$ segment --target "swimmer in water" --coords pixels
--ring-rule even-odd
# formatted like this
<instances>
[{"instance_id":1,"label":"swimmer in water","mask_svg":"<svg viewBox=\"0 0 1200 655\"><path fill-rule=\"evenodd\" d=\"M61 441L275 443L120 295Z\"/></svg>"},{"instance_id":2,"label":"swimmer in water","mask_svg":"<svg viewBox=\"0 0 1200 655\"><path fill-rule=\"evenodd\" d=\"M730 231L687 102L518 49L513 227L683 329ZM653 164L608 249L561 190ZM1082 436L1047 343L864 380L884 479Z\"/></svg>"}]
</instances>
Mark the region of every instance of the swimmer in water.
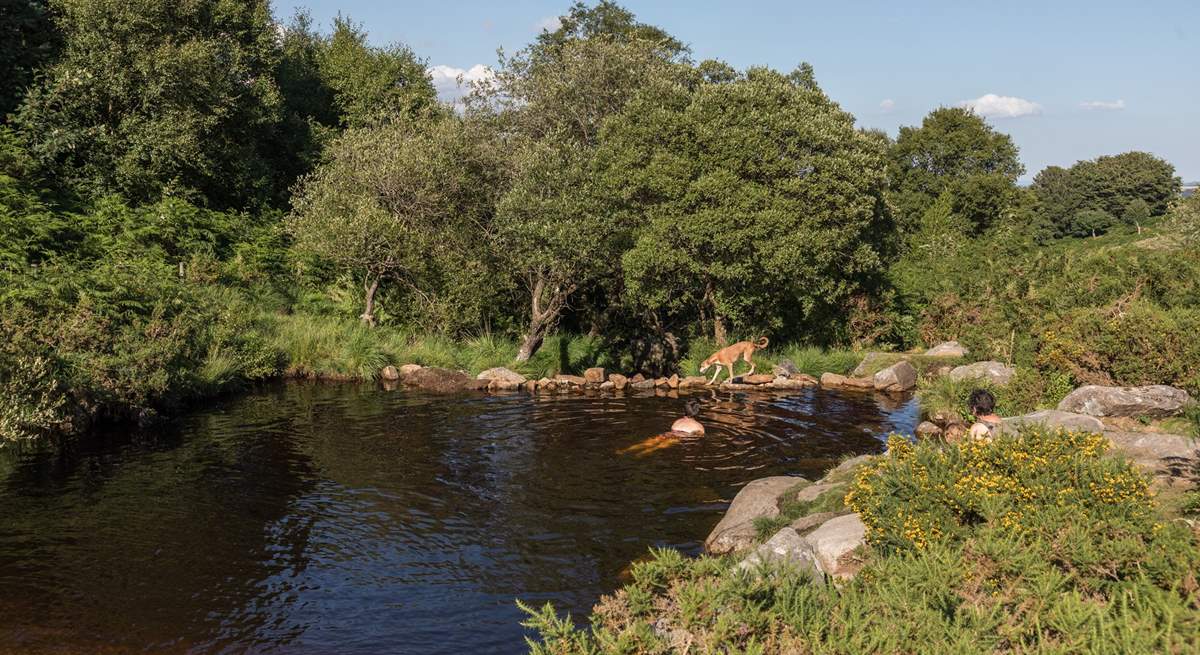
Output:
<instances>
[{"instance_id":1,"label":"swimmer in water","mask_svg":"<svg viewBox=\"0 0 1200 655\"><path fill-rule=\"evenodd\" d=\"M671 432L679 432L689 434L704 434L705 430L702 424L694 418L699 412L700 405L698 401L694 399L689 399L685 405L685 417L676 420L671 427Z\"/></svg>"}]
</instances>

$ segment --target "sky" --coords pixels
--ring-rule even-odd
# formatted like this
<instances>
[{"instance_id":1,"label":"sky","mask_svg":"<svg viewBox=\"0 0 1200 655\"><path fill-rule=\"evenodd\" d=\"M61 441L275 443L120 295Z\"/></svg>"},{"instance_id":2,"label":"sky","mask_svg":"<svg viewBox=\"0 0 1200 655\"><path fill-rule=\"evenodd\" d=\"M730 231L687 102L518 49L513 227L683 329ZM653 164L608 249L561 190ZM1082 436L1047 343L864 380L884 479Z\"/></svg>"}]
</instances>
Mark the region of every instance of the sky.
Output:
<instances>
[{"instance_id":1,"label":"sky","mask_svg":"<svg viewBox=\"0 0 1200 655\"><path fill-rule=\"evenodd\" d=\"M720 59L740 69L761 64L788 72L803 60L813 64L820 86L864 127L883 129L894 137L901 125L917 125L929 111L940 106L971 106L998 130L1010 134L1020 149L1026 183L1042 168L1132 150L1145 150L1172 162L1185 182L1200 180L1200 81L1195 78L1200 61L1200 6L1193 0L1093 1L1056 0L888 1L642 1L621 2L643 22L657 25L690 46L694 60ZM325 30L339 12L364 26L374 44L404 43L428 62L442 98L453 100L458 92L454 80L461 71L469 79L497 62L497 48L512 53L526 45L570 7L569 0L400 2L372 0L272 0L276 14L284 19L303 6Z\"/></svg>"}]
</instances>

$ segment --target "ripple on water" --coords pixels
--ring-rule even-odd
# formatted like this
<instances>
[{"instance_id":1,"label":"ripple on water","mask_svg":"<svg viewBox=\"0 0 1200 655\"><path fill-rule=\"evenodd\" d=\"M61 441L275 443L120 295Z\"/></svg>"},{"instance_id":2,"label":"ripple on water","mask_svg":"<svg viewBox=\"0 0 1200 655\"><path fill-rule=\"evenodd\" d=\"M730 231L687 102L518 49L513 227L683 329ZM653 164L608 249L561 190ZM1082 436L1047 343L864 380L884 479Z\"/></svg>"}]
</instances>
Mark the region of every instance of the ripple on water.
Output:
<instances>
[{"instance_id":1,"label":"ripple on water","mask_svg":"<svg viewBox=\"0 0 1200 655\"><path fill-rule=\"evenodd\" d=\"M0 652L213 652L362 653L523 652L516 599L554 603L580 617L649 546L671 546L695 553L737 490L752 478L783 474L817 476L847 453L878 452L888 431L910 431L917 420L914 402L866 394L838 394L813 389L787 396L699 393L706 436L657 438L682 411L683 397L489 396L433 397L352 385L282 384L217 404L156 433L104 434L60 452L0 452L0 500L7 516L0 524L0 611L5 617Z\"/></svg>"}]
</instances>

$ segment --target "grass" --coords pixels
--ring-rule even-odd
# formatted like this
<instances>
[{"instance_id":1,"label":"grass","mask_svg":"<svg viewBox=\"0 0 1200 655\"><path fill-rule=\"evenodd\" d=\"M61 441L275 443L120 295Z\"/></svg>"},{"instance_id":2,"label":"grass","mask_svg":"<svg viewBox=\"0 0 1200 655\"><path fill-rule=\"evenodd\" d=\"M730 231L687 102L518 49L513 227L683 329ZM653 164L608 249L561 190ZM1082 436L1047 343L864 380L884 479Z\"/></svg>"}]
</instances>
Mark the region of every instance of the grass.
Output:
<instances>
[{"instance_id":1,"label":"grass","mask_svg":"<svg viewBox=\"0 0 1200 655\"><path fill-rule=\"evenodd\" d=\"M1040 409L1055 408L1058 403L1073 387L1068 377L1061 375L1043 374L1035 370L1018 367L1013 379L1007 385L997 385L981 380L953 380L946 376L920 378L917 393L924 416L957 416L966 423L972 419L966 406L968 397L974 389L986 389L992 392L996 399L996 413L1002 416L1016 416Z\"/></svg>"},{"instance_id":2,"label":"grass","mask_svg":"<svg viewBox=\"0 0 1200 655\"><path fill-rule=\"evenodd\" d=\"M863 353L842 349L830 350L809 346L786 344L754 352L756 372L770 372L773 366L785 360L791 361L800 372L817 377L826 372L848 374L863 359ZM700 375L699 369L702 361L721 348L713 339L701 338L692 341L686 354L679 363L679 375ZM749 370L749 366L742 363L737 365L737 374L744 374Z\"/></svg>"},{"instance_id":3,"label":"grass","mask_svg":"<svg viewBox=\"0 0 1200 655\"><path fill-rule=\"evenodd\" d=\"M797 500L794 495L809 484L801 484L784 494L779 515L773 518L758 518L753 522L759 541L768 539L781 529L802 517L812 514L828 512L843 513L847 510L844 500L847 486L842 484L823 492L814 499L807 501Z\"/></svg>"}]
</instances>

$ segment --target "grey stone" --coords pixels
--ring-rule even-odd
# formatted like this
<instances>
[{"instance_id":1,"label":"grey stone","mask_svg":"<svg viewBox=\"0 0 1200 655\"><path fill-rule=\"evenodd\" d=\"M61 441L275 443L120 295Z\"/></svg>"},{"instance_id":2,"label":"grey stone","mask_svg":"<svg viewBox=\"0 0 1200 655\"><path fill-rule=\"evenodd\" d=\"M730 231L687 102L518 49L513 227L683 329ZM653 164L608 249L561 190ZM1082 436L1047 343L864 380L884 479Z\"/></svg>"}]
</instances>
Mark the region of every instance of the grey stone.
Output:
<instances>
[{"instance_id":1,"label":"grey stone","mask_svg":"<svg viewBox=\"0 0 1200 655\"><path fill-rule=\"evenodd\" d=\"M875 455L858 455L841 463L826 473L825 478L831 478L831 477L844 474L857 468L873 459Z\"/></svg>"},{"instance_id":2,"label":"grey stone","mask_svg":"<svg viewBox=\"0 0 1200 655\"><path fill-rule=\"evenodd\" d=\"M1181 480L1189 485L1193 485L1200 481L1200 442L1186 436L1148 432L1105 431L1104 435L1109 441L1113 452L1125 456L1142 468L1156 475Z\"/></svg>"},{"instance_id":3,"label":"grey stone","mask_svg":"<svg viewBox=\"0 0 1200 655\"><path fill-rule=\"evenodd\" d=\"M1034 425L1041 424L1051 428L1060 428L1070 431L1103 432L1104 428L1103 423L1098 419L1092 416L1067 412L1058 410L1041 410L1029 414L1002 419L1001 432L1010 433L1025 425Z\"/></svg>"},{"instance_id":4,"label":"grey stone","mask_svg":"<svg viewBox=\"0 0 1200 655\"><path fill-rule=\"evenodd\" d=\"M806 536L805 540L810 544L820 567L826 574L842 578L850 577L857 572L857 566L850 562L845 561L845 557L865 543L865 526L857 514L849 514L831 519Z\"/></svg>"},{"instance_id":5,"label":"grey stone","mask_svg":"<svg viewBox=\"0 0 1200 655\"><path fill-rule=\"evenodd\" d=\"M423 367L402 376L403 382L406 386L411 386L434 392L452 392L465 390L469 388L476 388L473 384L474 380L464 373L436 367Z\"/></svg>"},{"instance_id":6,"label":"grey stone","mask_svg":"<svg viewBox=\"0 0 1200 655\"><path fill-rule=\"evenodd\" d=\"M747 548L753 544L757 533L753 521L758 518L775 518L779 515L778 499L787 491L798 484L805 482L803 478L787 476L773 476L752 481L742 488L735 497L726 513L705 540L705 548L707 552L715 554L724 554Z\"/></svg>"},{"instance_id":7,"label":"grey stone","mask_svg":"<svg viewBox=\"0 0 1200 655\"><path fill-rule=\"evenodd\" d=\"M1096 416L1110 416L1114 417L1129 416L1165 417L1180 413L1189 403L1191 398L1185 390L1165 385L1155 385L1132 387L1115 387L1092 385L1086 385L1073 390L1058 405L1059 410Z\"/></svg>"},{"instance_id":8,"label":"grey stone","mask_svg":"<svg viewBox=\"0 0 1200 655\"><path fill-rule=\"evenodd\" d=\"M642 380L631 382L629 386L634 389L645 390L650 389L654 389L656 385L655 381L651 379L642 379Z\"/></svg>"},{"instance_id":9,"label":"grey stone","mask_svg":"<svg viewBox=\"0 0 1200 655\"><path fill-rule=\"evenodd\" d=\"M839 515L834 512L820 512L801 517L795 520L788 526L798 533L803 534L823 524L829 520Z\"/></svg>"},{"instance_id":10,"label":"grey stone","mask_svg":"<svg viewBox=\"0 0 1200 655\"><path fill-rule=\"evenodd\" d=\"M765 564L772 566L794 566L807 571L818 577L824 576L812 547L807 540L790 527L785 527L749 554L736 568L742 571L753 571Z\"/></svg>"},{"instance_id":11,"label":"grey stone","mask_svg":"<svg viewBox=\"0 0 1200 655\"><path fill-rule=\"evenodd\" d=\"M997 385L1005 385L1015 376L1015 370L1000 362L994 361L983 361L953 368L949 373L950 380L961 381L977 379L984 380Z\"/></svg>"},{"instance_id":12,"label":"grey stone","mask_svg":"<svg viewBox=\"0 0 1200 655\"><path fill-rule=\"evenodd\" d=\"M970 352L956 341L947 341L938 344L927 350L924 354L931 357L964 357Z\"/></svg>"},{"instance_id":13,"label":"grey stone","mask_svg":"<svg viewBox=\"0 0 1200 655\"><path fill-rule=\"evenodd\" d=\"M930 421L922 421L916 428L915 432L918 437L927 438L941 436L942 430L937 424Z\"/></svg>"},{"instance_id":14,"label":"grey stone","mask_svg":"<svg viewBox=\"0 0 1200 655\"><path fill-rule=\"evenodd\" d=\"M901 361L877 372L873 379L874 389L882 391L908 391L916 387L918 374L912 364L907 361Z\"/></svg>"},{"instance_id":15,"label":"grey stone","mask_svg":"<svg viewBox=\"0 0 1200 655\"><path fill-rule=\"evenodd\" d=\"M873 374L885 366L887 362L892 361L897 357L897 353L877 352L869 352L850 374L854 377L862 377Z\"/></svg>"},{"instance_id":16,"label":"grey stone","mask_svg":"<svg viewBox=\"0 0 1200 655\"><path fill-rule=\"evenodd\" d=\"M773 366L772 373L777 377L789 377L798 373L799 371L795 364L790 359L782 359Z\"/></svg>"},{"instance_id":17,"label":"grey stone","mask_svg":"<svg viewBox=\"0 0 1200 655\"><path fill-rule=\"evenodd\" d=\"M771 381L771 386L777 389L802 389L813 385L807 381L781 376L777 376Z\"/></svg>"},{"instance_id":18,"label":"grey stone","mask_svg":"<svg viewBox=\"0 0 1200 655\"><path fill-rule=\"evenodd\" d=\"M504 367L497 367L481 371L475 378L481 380L500 381L507 383L514 383L518 385L525 383L528 378L516 372Z\"/></svg>"}]
</instances>

